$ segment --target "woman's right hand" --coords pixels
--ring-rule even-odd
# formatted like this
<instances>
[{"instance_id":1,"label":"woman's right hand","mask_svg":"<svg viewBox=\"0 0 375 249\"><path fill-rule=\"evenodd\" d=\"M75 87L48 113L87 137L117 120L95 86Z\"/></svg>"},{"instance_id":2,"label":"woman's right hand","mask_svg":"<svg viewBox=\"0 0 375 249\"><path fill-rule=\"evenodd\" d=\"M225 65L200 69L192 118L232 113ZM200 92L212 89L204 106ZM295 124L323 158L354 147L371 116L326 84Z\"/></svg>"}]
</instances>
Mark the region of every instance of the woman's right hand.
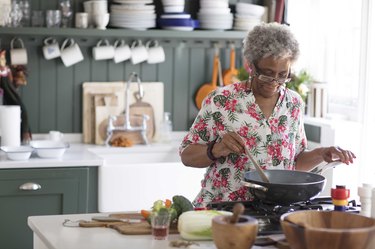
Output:
<instances>
[{"instance_id":1,"label":"woman's right hand","mask_svg":"<svg viewBox=\"0 0 375 249\"><path fill-rule=\"evenodd\" d=\"M227 132L222 135L222 137L221 141L215 144L212 151L213 155L218 158L221 157L225 157L229 155L230 153L241 154L245 152L245 144L243 140L237 133L233 132Z\"/></svg>"}]
</instances>

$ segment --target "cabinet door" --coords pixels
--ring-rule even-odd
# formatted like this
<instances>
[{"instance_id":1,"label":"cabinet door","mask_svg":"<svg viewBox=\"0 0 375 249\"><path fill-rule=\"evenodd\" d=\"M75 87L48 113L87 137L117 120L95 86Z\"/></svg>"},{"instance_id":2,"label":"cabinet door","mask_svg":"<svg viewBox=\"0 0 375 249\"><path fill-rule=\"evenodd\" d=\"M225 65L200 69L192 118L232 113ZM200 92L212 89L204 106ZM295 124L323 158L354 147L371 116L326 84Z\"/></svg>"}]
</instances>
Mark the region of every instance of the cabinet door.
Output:
<instances>
[{"instance_id":1,"label":"cabinet door","mask_svg":"<svg viewBox=\"0 0 375 249\"><path fill-rule=\"evenodd\" d=\"M27 224L27 217L37 215L46 215L76 213L84 213L89 211L90 196L89 191L97 192L96 189L90 189L90 186L97 186L93 182L98 180L89 178L94 174L90 173L90 168L82 167L77 168L60 168L0 170L0 248L13 249L23 249L32 248L32 233ZM94 167L91 171L96 170Z\"/></svg>"}]
</instances>

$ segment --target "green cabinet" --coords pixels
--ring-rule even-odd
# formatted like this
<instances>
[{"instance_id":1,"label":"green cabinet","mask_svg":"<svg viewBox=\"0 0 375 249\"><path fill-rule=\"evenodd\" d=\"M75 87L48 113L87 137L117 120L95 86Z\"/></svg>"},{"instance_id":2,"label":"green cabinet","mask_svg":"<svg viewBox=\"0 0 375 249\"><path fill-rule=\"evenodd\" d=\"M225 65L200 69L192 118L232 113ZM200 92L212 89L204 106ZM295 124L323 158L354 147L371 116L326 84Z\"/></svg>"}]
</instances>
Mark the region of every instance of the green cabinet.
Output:
<instances>
[{"instance_id":1,"label":"green cabinet","mask_svg":"<svg viewBox=\"0 0 375 249\"><path fill-rule=\"evenodd\" d=\"M97 212L97 167L71 167L67 168L49 168L27 169L0 169L0 249L28 249L33 247L32 231L27 227L27 217L37 215L48 215Z\"/></svg>"}]
</instances>

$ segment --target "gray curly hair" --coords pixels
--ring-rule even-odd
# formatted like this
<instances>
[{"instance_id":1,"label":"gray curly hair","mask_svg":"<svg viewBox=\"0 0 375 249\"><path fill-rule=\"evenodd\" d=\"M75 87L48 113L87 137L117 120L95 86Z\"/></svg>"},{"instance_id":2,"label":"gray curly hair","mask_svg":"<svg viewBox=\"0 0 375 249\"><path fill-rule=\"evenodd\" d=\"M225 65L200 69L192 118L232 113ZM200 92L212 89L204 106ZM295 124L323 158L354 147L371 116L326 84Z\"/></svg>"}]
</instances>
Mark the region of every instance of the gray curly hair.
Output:
<instances>
[{"instance_id":1,"label":"gray curly hair","mask_svg":"<svg viewBox=\"0 0 375 249\"><path fill-rule=\"evenodd\" d=\"M299 44L292 32L290 30L288 26L277 23L263 23L256 26L250 31L246 37L243 42L243 54L248 63L256 63L263 58L271 56L275 58L289 58L292 62L296 61L299 55Z\"/></svg>"}]
</instances>

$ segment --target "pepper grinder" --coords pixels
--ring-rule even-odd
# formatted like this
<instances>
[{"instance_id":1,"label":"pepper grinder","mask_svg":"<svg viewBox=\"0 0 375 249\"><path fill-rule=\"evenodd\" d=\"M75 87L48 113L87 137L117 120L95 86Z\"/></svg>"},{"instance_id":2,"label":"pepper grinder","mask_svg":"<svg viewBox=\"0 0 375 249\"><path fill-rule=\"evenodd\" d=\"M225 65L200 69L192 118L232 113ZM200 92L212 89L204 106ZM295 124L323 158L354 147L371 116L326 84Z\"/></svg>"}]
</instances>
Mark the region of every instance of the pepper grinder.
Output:
<instances>
[{"instance_id":1,"label":"pepper grinder","mask_svg":"<svg viewBox=\"0 0 375 249\"><path fill-rule=\"evenodd\" d=\"M331 195L334 206L334 210L337 211L346 211L346 207L348 206L348 199L350 195L350 190L348 189L346 189L345 185L336 185L336 188L332 188L331 191Z\"/></svg>"}]
</instances>

